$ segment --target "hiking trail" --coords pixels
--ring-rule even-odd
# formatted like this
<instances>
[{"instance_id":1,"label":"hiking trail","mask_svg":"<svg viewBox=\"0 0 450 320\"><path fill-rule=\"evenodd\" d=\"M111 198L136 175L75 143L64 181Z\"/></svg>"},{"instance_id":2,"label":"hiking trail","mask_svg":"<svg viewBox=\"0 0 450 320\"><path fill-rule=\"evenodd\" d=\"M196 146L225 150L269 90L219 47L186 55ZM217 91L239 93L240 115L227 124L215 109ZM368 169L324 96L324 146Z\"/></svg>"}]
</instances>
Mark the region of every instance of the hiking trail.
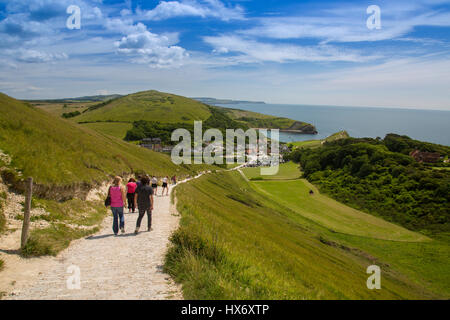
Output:
<instances>
[{"instance_id":1,"label":"hiking trail","mask_svg":"<svg viewBox=\"0 0 450 320\"><path fill-rule=\"evenodd\" d=\"M43 257L26 259L22 258L13 249L3 248L6 243L0 245L1 257L5 262L5 268L0 273L0 292L4 292L4 299L32 300L37 299L51 300L92 299L106 300L113 299L143 299L150 300L183 299L181 287L173 282L169 275L163 272L164 259L170 240L171 235L179 226L179 216L174 205L170 204L170 196L155 196L153 216L153 231L146 232L146 216L144 217L140 233L136 236L134 232L138 213L125 213L125 234L114 237L112 229L112 214L108 215L101 224L99 232L91 236L73 241L70 246L55 257ZM71 265L80 269L80 289L68 289L67 281L74 275ZM20 232L15 232L14 236L19 238L20 244ZM192 179L187 179L178 183L183 183ZM174 190L171 186L170 193Z\"/></svg>"}]
</instances>

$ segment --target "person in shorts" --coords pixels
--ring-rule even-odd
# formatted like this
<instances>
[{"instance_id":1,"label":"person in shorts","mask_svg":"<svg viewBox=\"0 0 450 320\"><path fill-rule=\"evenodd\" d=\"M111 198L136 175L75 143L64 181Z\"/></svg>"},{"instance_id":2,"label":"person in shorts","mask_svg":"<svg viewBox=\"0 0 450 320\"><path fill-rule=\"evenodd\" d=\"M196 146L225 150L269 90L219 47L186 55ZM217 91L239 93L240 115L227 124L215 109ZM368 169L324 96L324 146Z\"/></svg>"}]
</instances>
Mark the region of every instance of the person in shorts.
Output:
<instances>
[{"instance_id":1,"label":"person in shorts","mask_svg":"<svg viewBox=\"0 0 450 320\"><path fill-rule=\"evenodd\" d=\"M157 197L158 180L154 175L153 178L151 180L151 187L153 188L154 192L154 193Z\"/></svg>"},{"instance_id":2,"label":"person in shorts","mask_svg":"<svg viewBox=\"0 0 450 320\"><path fill-rule=\"evenodd\" d=\"M169 190L168 184L169 180L168 176L167 176L162 179L162 196L164 196L164 190L166 190L166 196L168 196Z\"/></svg>"}]
</instances>

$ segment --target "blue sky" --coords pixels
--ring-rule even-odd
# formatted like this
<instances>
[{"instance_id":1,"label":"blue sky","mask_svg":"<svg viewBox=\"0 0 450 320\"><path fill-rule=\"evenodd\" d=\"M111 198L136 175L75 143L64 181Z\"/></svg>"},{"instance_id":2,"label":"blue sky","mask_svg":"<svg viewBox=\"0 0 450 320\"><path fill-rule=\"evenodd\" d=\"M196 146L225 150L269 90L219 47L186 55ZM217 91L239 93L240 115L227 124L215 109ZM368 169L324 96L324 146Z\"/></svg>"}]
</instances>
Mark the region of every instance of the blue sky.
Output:
<instances>
[{"instance_id":1,"label":"blue sky","mask_svg":"<svg viewBox=\"0 0 450 320\"><path fill-rule=\"evenodd\" d=\"M123 94L152 89L189 96L206 96L220 98L259 100L276 103L328 105L401 107L450 110L450 0L330 1L241 0L237 1L205 0L145 1L91 0L0 0L0 91L18 98L56 98L115 93ZM65 11L72 4L81 8L81 29L70 30L65 26L69 15ZM366 22L370 15L366 10L371 5L377 5L381 11L381 29L368 29Z\"/></svg>"}]
</instances>

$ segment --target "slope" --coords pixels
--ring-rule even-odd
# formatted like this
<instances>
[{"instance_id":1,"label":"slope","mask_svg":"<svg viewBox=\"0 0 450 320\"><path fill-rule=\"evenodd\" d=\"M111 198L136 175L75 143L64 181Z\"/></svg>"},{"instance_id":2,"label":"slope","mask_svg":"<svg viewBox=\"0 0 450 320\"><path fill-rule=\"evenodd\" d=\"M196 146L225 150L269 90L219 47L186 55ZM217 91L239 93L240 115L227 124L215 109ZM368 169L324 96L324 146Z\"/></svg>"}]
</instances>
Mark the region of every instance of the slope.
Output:
<instances>
[{"instance_id":1,"label":"slope","mask_svg":"<svg viewBox=\"0 0 450 320\"><path fill-rule=\"evenodd\" d=\"M448 283L445 254L449 247L435 241L413 243L380 240L357 236L346 236L332 231L303 217L282 203L258 192L238 172L209 175L177 188L178 209L182 216L181 227L172 238L173 246L166 259L166 269L178 282L182 283L184 296L188 299L389 299L448 298L449 292L443 284ZM367 267L374 264L382 267L382 290L370 290L366 287ZM430 258L424 261L424 255Z\"/></svg>"},{"instance_id":2,"label":"slope","mask_svg":"<svg viewBox=\"0 0 450 320\"><path fill-rule=\"evenodd\" d=\"M74 119L78 122L100 122L109 121L132 122L140 120L153 121L157 121L165 123L182 122L191 122L195 120L205 120L209 118L210 114L209 110L206 105L194 100L179 96L151 90L128 95L117 99L111 100L104 105L100 104L98 108L92 107L88 109L81 115Z\"/></svg>"},{"instance_id":3,"label":"slope","mask_svg":"<svg viewBox=\"0 0 450 320\"><path fill-rule=\"evenodd\" d=\"M103 181L112 175L144 171L158 175L168 174L187 175L194 173L192 168L175 166L168 156L143 149L107 135L102 134L90 129L81 127L69 121L55 117L48 113L0 93L0 149L11 158L11 162L7 167L5 163L0 163L4 180L13 184L21 180L21 176L32 176L37 184L50 189L57 187L65 187L77 185L87 190L96 184Z\"/></svg>"}]
</instances>

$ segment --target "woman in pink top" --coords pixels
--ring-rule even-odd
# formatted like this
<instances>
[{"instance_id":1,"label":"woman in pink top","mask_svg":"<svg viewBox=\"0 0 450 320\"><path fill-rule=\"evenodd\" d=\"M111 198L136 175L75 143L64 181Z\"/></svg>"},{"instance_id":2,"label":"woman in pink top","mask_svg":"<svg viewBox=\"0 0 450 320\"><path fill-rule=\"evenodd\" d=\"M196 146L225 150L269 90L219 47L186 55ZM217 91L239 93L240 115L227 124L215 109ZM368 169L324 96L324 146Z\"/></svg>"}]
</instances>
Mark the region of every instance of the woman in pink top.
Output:
<instances>
[{"instance_id":1,"label":"woman in pink top","mask_svg":"<svg viewBox=\"0 0 450 320\"><path fill-rule=\"evenodd\" d=\"M136 181L134 178L130 178L128 183L127 186L127 196L129 213L131 213L131 212L135 213L135 206L134 199L137 186Z\"/></svg>"},{"instance_id":2,"label":"woman in pink top","mask_svg":"<svg viewBox=\"0 0 450 320\"><path fill-rule=\"evenodd\" d=\"M125 226L124 219L124 208L126 204L126 198L125 189L121 186L122 178L118 177L115 177L112 185L109 190L109 194L111 198L111 208L113 215L114 219L113 224L113 230L115 235L117 235L119 231L119 218L120 220L120 229L122 233L125 233L124 224Z\"/></svg>"}]
</instances>

